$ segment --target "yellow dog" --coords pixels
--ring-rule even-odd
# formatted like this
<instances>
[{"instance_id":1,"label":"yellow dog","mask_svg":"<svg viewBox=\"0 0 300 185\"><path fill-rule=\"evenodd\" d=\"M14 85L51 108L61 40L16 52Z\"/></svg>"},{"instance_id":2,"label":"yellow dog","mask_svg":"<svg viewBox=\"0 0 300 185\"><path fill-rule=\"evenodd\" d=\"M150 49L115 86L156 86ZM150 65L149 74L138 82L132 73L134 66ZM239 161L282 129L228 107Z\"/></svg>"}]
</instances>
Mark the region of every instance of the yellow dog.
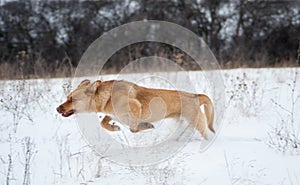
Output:
<instances>
[{"instance_id":1,"label":"yellow dog","mask_svg":"<svg viewBox=\"0 0 300 185\"><path fill-rule=\"evenodd\" d=\"M207 139L206 130L207 126L212 132L215 132L213 127L214 111L212 102L209 97L203 94L196 94L180 91L148 88L142 87L130 82L113 80L109 81L102 81L98 80L92 83L88 80L83 80L77 88L67 96L67 101L60 105L57 110L62 116L67 117L75 113L86 112L101 112L106 114L101 123L102 127L110 131L117 131L121 129L118 126L110 123L112 119L119 121L120 123L128 125L130 128L131 132L137 132L148 129L155 127L150 123L167 118L184 118L191 124L196 124L196 127L205 139ZM201 111L201 106L204 105L204 111Z\"/></svg>"}]
</instances>

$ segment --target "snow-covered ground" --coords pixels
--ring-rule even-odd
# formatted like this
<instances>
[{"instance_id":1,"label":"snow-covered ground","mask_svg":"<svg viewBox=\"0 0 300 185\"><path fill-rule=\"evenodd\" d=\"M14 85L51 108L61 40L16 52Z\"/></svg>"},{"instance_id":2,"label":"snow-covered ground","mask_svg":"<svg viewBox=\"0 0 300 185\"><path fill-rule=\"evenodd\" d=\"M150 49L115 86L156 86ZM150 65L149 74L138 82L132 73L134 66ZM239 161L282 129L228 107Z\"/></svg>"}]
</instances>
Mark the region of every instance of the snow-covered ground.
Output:
<instances>
[{"instance_id":1,"label":"snow-covered ground","mask_svg":"<svg viewBox=\"0 0 300 185\"><path fill-rule=\"evenodd\" d=\"M208 149L203 152L200 146L201 140L200 134L196 132L189 142L177 153L161 162L154 165L143 166L123 165L114 163L106 156L100 156L89 147L77 126L75 116L63 118L56 111L56 107L65 100L66 95L71 89L70 85L71 79L49 79L9 81L0 81L0 184L125 184L174 184L178 185L221 184L271 184L285 185L292 184L300 184L300 114L300 77L300 68L279 68L277 69L239 69L222 71L225 87L225 113L222 120L223 125L214 143ZM201 82L204 73L198 72L189 72L192 81L195 85L195 92L206 93L205 84ZM140 83L150 87L161 87L167 84L156 83L156 79L149 78ZM181 74L169 72L166 76L170 79L179 78ZM133 74L126 77L134 79L139 79L146 74ZM104 80L117 78L115 75L102 76ZM181 83L183 90L185 85Z\"/></svg>"}]
</instances>

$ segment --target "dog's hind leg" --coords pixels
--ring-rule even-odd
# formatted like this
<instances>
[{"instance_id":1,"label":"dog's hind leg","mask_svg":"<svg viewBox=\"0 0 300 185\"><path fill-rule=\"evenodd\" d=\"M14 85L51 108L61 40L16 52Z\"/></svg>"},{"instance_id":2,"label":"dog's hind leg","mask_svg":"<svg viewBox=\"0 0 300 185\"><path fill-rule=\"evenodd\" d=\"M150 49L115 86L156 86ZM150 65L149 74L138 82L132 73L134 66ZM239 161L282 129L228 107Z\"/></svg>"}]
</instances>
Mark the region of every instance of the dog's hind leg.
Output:
<instances>
[{"instance_id":1,"label":"dog's hind leg","mask_svg":"<svg viewBox=\"0 0 300 185\"><path fill-rule=\"evenodd\" d=\"M199 111L198 116L196 127L201 134L204 139L207 140L208 140L207 134L206 132L207 124L206 124L207 122L205 118L205 113L204 115L201 111L200 113Z\"/></svg>"},{"instance_id":2,"label":"dog's hind leg","mask_svg":"<svg viewBox=\"0 0 300 185\"><path fill-rule=\"evenodd\" d=\"M108 123L113 119L111 117L107 116L105 116L101 122L101 126L106 129L110 131L119 131L120 129L120 127L116 125L112 125Z\"/></svg>"},{"instance_id":3,"label":"dog's hind leg","mask_svg":"<svg viewBox=\"0 0 300 185\"><path fill-rule=\"evenodd\" d=\"M130 125L130 131L134 133L147 129L153 128L153 125L149 123L141 123L141 119L142 107L141 103L137 100L135 99L131 99L129 100L130 114L130 122L129 127Z\"/></svg>"}]
</instances>

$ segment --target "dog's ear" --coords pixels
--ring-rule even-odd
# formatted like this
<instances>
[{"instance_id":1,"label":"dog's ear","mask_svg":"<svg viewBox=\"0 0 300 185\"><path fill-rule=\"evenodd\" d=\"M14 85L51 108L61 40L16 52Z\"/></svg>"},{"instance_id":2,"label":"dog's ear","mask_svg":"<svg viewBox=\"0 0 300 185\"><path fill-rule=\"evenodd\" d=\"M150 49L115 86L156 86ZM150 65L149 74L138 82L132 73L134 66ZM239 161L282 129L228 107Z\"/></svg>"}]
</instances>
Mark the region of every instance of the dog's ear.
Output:
<instances>
[{"instance_id":1,"label":"dog's ear","mask_svg":"<svg viewBox=\"0 0 300 185\"><path fill-rule=\"evenodd\" d=\"M85 92L86 94L91 95L95 95L97 92L102 82L99 80L95 81L94 83L90 84L90 85Z\"/></svg>"},{"instance_id":2,"label":"dog's ear","mask_svg":"<svg viewBox=\"0 0 300 185\"><path fill-rule=\"evenodd\" d=\"M77 88L85 87L91 83L90 80L86 79L82 81Z\"/></svg>"}]
</instances>

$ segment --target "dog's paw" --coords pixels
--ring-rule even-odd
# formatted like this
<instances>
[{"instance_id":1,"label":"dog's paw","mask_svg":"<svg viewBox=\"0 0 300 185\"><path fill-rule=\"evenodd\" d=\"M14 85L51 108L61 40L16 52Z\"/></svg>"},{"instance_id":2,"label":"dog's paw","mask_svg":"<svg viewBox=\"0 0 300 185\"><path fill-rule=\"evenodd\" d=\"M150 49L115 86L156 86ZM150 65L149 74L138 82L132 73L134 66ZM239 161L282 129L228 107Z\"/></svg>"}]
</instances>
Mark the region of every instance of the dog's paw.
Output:
<instances>
[{"instance_id":1,"label":"dog's paw","mask_svg":"<svg viewBox=\"0 0 300 185\"><path fill-rule=\"evenodd\" d=\"M121 130L119 126L115 125L114 121L112 125L114 131L120 131Z\"/></svg>"},{"instance_id":2,"label":"dog's paw","mask_svg":"<svg viewBox=\"0 0 300 185\"><path fill-rule=\"evenodd\" d=\"M133 133L135 133L139 132L139 130L131 128L130 127L130 131Z\"/></svg>"},{"instance_id":3,"label":"dog's paw","mask_svg":"<svg viewBox=\"0 0 300 185\"><path fill-rule=\"evenodd\" d=\"M121 130L119 126L115 125L114 127L114 131L120 131Z\"/></svg>"},{"instance_id":4,"label":"dog's paw","mask_svg":"<svg viewBox=\"0 0 300 185\"><path fill-rule=\"evenodd\" d=\"M138 129L142 130L149 129L153 129L154 127L151 123L145 122L141 122L143 123L139 123L138 128Z\"/></svg>"}]
</instances>

